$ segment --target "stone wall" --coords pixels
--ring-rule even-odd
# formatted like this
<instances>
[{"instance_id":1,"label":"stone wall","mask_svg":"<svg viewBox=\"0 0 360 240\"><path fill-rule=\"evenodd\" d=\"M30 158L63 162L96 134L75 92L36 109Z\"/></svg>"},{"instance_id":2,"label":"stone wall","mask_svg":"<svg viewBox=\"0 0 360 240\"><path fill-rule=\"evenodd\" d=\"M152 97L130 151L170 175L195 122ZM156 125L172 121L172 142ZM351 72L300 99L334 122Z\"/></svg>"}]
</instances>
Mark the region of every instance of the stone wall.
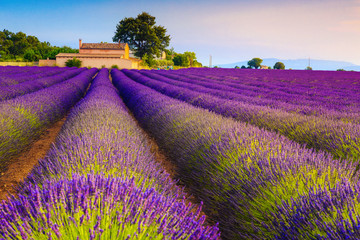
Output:
<instances>
[{"instance_id":1,"label":"stone wall","mask_svg":"<svg viewBox=\"0 0 360 240\"><path fill-rule=\"evenodd\" d=\"M38 62L0 62L0 66L38 66Z\"/></svg>"},{"instance_id":2,"label":"stone wall","mask_svg":"<svg viewBox=\"0 0 360 240\"><path fill-rule=\"evenodd\" d=\"M76 58L82 61L81 67L92 67L101 68L103 67L110 68L114 65L117 65L119 69L120 69L124 68L129 69L133 68L131 60L121 58L117 57L109 57L111 56L103 57L81 57L77 56ZM61 57L57 56L56 63L56 65L60 67L64 67L67 60L72 59L72 57Z\"/></svg>"},{"instance_id":3,"label":"stone wall","mask_svg":"<svg viewBox=\"0 0 360 240\"><path fill-rule=\"evenodd\" d=\"M39 66L56 66L56 60L42 59L40 59L39 62Z\"/></svg>"},{"instance_id":4,"label":"stone wall","mask_svg":"<svg viewBox=\"0 0 360 240\"><path fill-rule=\"evenodd\" d=\"M121 50L107 49L80 49L79 52L81 54L98 54L115 55L123 55L125 54L125 50Z\"/></svg>"}]
</instances>

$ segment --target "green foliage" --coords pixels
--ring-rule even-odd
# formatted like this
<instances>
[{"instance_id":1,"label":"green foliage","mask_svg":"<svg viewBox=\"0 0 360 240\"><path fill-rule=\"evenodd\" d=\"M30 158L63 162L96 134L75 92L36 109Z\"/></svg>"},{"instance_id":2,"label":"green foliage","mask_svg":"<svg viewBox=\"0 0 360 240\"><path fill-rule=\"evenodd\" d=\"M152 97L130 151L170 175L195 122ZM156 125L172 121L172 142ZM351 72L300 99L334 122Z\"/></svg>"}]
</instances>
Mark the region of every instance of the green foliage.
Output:
<instances>
[{"instance_id":1,"label":"green foliage","mask_svg":"<svg viewBox=\"0 0 360 240\"><path fill-rule=\"evenodd\" d=\"M233 67L236 69L237 69L241 68L238 66Z\"/></svg>"},{"instance_id":2,"label":"green foliage","mask_svg":"<svg viewBox=\"0 0 360 240\"><path fill-rule=\"evenodd\" d=\"M72 49L69 47L61 47L51 46L49 42L40 42L37 37L28 35L22 32L14 33L5 29L2 31L0 31L0 60L5 61L36 61L40 59L46 59L44 58L55 59L56 55L60 52L67 52L72 53L79 51L76 49Z\"/></svg>"},{"instance_id":3,"label":"green foliage","mask_svg":"<svg viewBox=\"0 0 360 240\"><path fill-rule=\"evenodd\" d=\"M160 57L161 52L165 50L165 48L169 46L170 36L166 34L167 29L162 26L157 26L154 17L144 11L135 18L125 18L119 22L116 28L115 34L112 41L116 42L120 41L123 42L128 43L130 49L135 50L135 56L140 57L142 60L145 53L149 56L155 56Z\"/></svg>"},{"instance_id":4,"label":"green foliage","mask_svg":"<svg viewBox=\"0 0 360 240\"><path fill-rule=\"evenodd\" d=\"M112 64L111 69L115 69L113 68L118 69L119 69L118 65L113 65Z\"/></svg>"},{"instance_id":5,"label":"green foliage","mask_svg":"<svg viewBox=\"0 0 360 240\"><path fill-rule=\"evenodd\" d=\"M188 57L184 54L177 54L173 59L174 65L176 66L189 67L190 65L190 61Z\"/></svg>"},{"instance_id":6,"label":"green foliage","mask_svg":"<svg viewBox=\"0 0 360 240\"><path fill-rule=\"evenodd\" d=\"M347 71L343 69L342 69L338 69L335 71Z\"/></svg>"},{"instance_id":7,"label":"green foliage","mask_svg":"<svg viewBox=\"0 0 360 240\"><path fill-rule=\"evenodd\" d=\"M262 65L260 64L264 61L260 58L254 58L250 60L249 59L248 64L249 68L253 68L257 69Z\"/></svg>"},{"instance_id":8,"label":"green foliage","mask_svg":"<svg viewBox=\"0 0 360 240\"><path fill-rule=\"evenodd\" d=\"M174 62L171 60L161 59L159 60L154 60L155 65L154 66L162 68L170 66L174 66Z\"/></svg>"},{"instance_id":9,"label":"green foliage","mask_svg":"<svg viewBox=\"0 0 360 240\"><path fill-rule=\"evenodd\" d=\"M285 69L285 67L284 63L280 62L276 62L273 68L276 69L283 69L281 70Z\"/></svg>"},{"instance_id":10,"label":"green foliage","mask_svg":"<svg viewBox=\"0 0 360 240\"><path fill-rule=\"evenodd\" d=\"M151 67L155 66L155 60L153 56L146 53L145 53L142 58L142 66Z\"/></svg>"},{"instance_id":11,"label":"green foliage","mask_svg":"<svg viewBox=\"0 0 360 240\"><path fill-rule=\"evenodd\" d=\"M246 69L246 66L242 65L241 68L242 69Z\"/></svg>"},{"instance_id":12,"label":"green foliage","mask_svg":"<svg viewBox=\"0 0 360 240\"><path fill-rule=\"evenodd\" d=\"M166 54L166 60L172 60L176 54L176 53L173 47L169 49L166 49L164 50Z\"/></svg>"},{"instance_id":13,"label":"green foliage","mask_svg":"<svg viewBox=\"0 0 360 240\"><path fill-rule=\"evenodd\" d=\"M305 70L312 70L312 67L308 66Z\"/></svg>"},{"instance_id":14,"label":"green foliage","mask_svg":"<svg viewBox=\"0 0 360 240\"><path fill-rule=\"evenodd\" d=\"M30 62L36 61L40 59L41 57L42 56L38 53L40 52L35 52L35 51L31 49L27 49L24 54L24 59Z\"/></svg>"},{"instance_id":15,"label":"green foliage","mask_svg":"<svg viewBox=\"0 0 360 240\"><path fill-rule=\"evenodd\" d=\"M77 49L73 49L67 46L62 46L64 47L53 47L51 51L46 54L44 58L55 59L56 59L56 55L60 53L77 53L80 51Z\"/></svg>"},{"instance_id":16,"label":"green foliage","mask_svg":"<svg viewBox=\"0 0 360 240\"><path fill-rule=\"evenodd\" d=\"M193 61L193 66L191 67L203 67L202 64L203 63L201 63L196 60Z\"/></svg>"},{"instance_id":17,"label":"green foliage","mask_svg":"<svg viewBox=\"0 0 360 240\"><path fill-rule=\"evenodd\" d=\"M187 57L189 61L189 66L192 67L194 66L194 62L196 59L196 54L193 52L184 52L183 55L184 53L185 57Z\"/></svg>"},{"instance_id":18,"label":"green foliage","mask_svg":"<svg viewBox=\"0 0 360 240\"><path fill-rule=\"evenodd\" d=\"M70 59L65 62L65 65L68 67L79 67L77 68L81 67L82 61L78 59L75 58L75 57L72 59Z\"/></svg>"}]
</instances>

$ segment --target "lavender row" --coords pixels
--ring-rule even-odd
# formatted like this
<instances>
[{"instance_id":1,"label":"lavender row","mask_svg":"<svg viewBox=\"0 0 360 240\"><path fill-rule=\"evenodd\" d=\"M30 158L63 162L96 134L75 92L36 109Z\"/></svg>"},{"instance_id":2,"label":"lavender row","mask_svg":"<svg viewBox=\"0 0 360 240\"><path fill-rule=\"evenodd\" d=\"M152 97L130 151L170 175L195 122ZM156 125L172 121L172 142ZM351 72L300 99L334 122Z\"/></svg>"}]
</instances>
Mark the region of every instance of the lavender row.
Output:
<instances>
[{"instance_id":1,"label":"lavender row","mask_svg":"<svg viewBox=\"0 0 360 240\"><path fill-rule=\"evenodd\" d=\"M308 84L306 79L309 75L306 76L302 75L298 75L296 71L293 71L292 74L303 79L303 84L293 84L290 79L284 79L280 81L274 78L277 72L276 70L270 73L266 71L256 72L256 70L240 70L243 71L254 71L252 78L257 77L261 77L262 73L267 73L267 77L263 80L258 82L256 78L250 82L246 79L237 78L234 71L228 71L229 77L232 82L223 79L227 77L220 74L218 74L221 71L209 73L212 71L203 74L207 76L195 76L188 73L191 78L203 82L211 82L220 84L220 86L231 90L233 88L241 90L248 90L249 94L258 95L269 98L290 97L291 101L294 97L298 97L300 96L308 101L312 101L314 97L319 101L325 102L323 98L329 96L329 94L339 97L353 94L355 93L354 89L348 89L344 88L339 91L339 86L327 86L324 82L321 87ZM172 75L179 75L178 71L174 72L166 72ZM182 76L187 76L183 70ZM237 79L237 81L231 80L231 78Z\"/></svg>"},{"instance_id":2,"label":"lavender row","mask_svg":"<svg viewBox=\"0 0 360 240\"><path fill-rule=\"evenodd\" d=\"M35 79L62 73L72 68L44 67L12 67L6 66L8 67L1 67L0 70L0 86L9 86L18 84L26 81L30 81Z\"/></svg>"},{"instance_id":3,"label":"lavender row","mask_svg":"<svg viewBox=\"0 0 360 240\"><path fill-rule=\"evenodd\" d=\"M214 95L233 100L238 100L254 104L270 106L273 108L280 108L287 111L298 112L306 115L317 114L315 115L323 114L330 110L334 114L339 118L348 112L354 113L358 113L360 108L358 96L357 94L358 90L351 89L351 92L340 88L328 88L324 87L317 89L310 85L306 85L302 87L294 86L290 83L283 87L276 86L276 81L270 83L264 82L260 83L253 89L248 89L250 86L242 84L242 78L237 81L243 86L240 88L229 87L226 83L219 81L213 80L213 76L204 77L200 80L190 76L182 75L177 71L142 71L143 74L152 74L161 75L178 81L170 81L174 84L179 84L190 83L185 85L187 87L196 88L203 92L207 92ZM267 84L273 87L266 90L263 89Z\"/></svg>"},{"instance_id":4,"label":"lavender row","mask_svg":"<svg viewBox=\"0 0 360 240\"><path fill-rule=\"evenodd\" d=\"M342 104L336 104L336 106L330 104L331 107L325 107L315 100L310 103L304 103L303 99L296 104L290 103L286 100L277 100L264 98L260 98L256 96L252 96L245 91L227 91L222 89L222 85L218 84L214 84L210 81L204 82L200 84L193 80L185 77L180 78L176 77L177 81L170 78L175 74L170 74L169 71L158 72L156 71L140 71L140 73L150 78L154 81L159 81L180 87L203 93L210 94L225 99L242 102L253 105L262 106L267 106L271 108L297 113L303 115L326 115L327 118L344 121L350 121L354 123L360 123L360 119L359 108L351 107L347 107ZM343 109L347 111L345 113Z\"/></svg>"},{"instance_id":5,"label":"lavender row","mask_svg":"<svg viewBox=\"0 0 360 240\"><path fill-rule=\"evenodd\" d=\"M112 69L112 78L126 104L140 123L155 138L159 145L176 165L181 179L204 204L205 212L217 221L219 221L223 239L342 239L346 237L353 239L360 237L359 224L358 180L360 175L356 172L356 165L348 162L335 161L331 156L321 151L315 152L274 133L266 131L244 123L237 122L166 96L135 82L120 71Z\"/></svg>"},{"instance_id":6,"label":"lavender row","mask_svg":"<svg viewBox=\"0 0 360 240\"><path fill-rule=\"evenodd\" d=\"M68 110L83 96L90 82L97 71L97 69L84 70L81 74L66 81L59 83L47 88L9 100L0 103L0 132L0 169L6 166L8 158L12 157L20 152L27 146L40 134L45 127L63 117Z\"/></svg>"},{"instance_id":7,"label":"lavender row","mask_svg":"<svg viewBox=\"0 0 360 240\"><path fill-rule=\"evenodd\" d=\"M204 93L198 92L168 84L164 82L155 81L133 70L121 70L128 76L140 83L150 87L166 95L186 102L198 107L207 109L227 117L231 117L242 122L246 122L265 129L277 132L301 144L305 144L310 148L326 151L330 153L336 158L347 159L350 161L358 162L360 158L360 125L352 123L345 123L341 121L336 121L320 116L306 116L288 112L263 106L252 105L241 102L233 101L220 98Z\"/></svg>"},{"instance_id":8,"label":"lavender row","mask_svg":"<svg viewBox=\"0 0 360 240\"><path fill-rule=\"evenodd\" d=\"M117 91L110 81L108 75L108 69L102 69L98 74L92 83L85 97L71 110L63 127L58 135L55 145L51 148L46 157L39 162L39 166L36 167L28 177L27 181L39 184L46 178L58 179L63 178L70 178L74 174L79 174L83 175L92 174L101 174L121 177L136 178L138 185L154 187L161 192L171 192L173 188L176 193L179 193L173 182L169 181L169 176L162 172L160 165L156 163L153 155L150 151L149 144L142 131L128 112ZM166 187L160 190L160 186ZM138 175L143 177L138 179Z\"/></svg>"},{"instance_id":9,"label":"lavender row","mask_svg":"<svg viewBox=\"0 0 360 240\"><path fill-rule=\"evenodd\" d=\"M51 76L44 77L35 79L31 81L28 81L13 85L5 87L0 87L0 101L13 98L22 95L42 89L63 81L64 81L75 76L85 70L85 68L81 68L81 69L76 68L74 69L70 69L67 71Z\"/></svg>"},{"instance_id":10,"label":"lavender row","mask_svg":"<svg viewBox=\"0 0 360 240\"><path fill-rule=\"evenodd\" d=\"M48 154L32 172L23 185L18 199L14 198L0 206L0 234L7 238L20 235L25 238L82 239L218 239L218 229L214 227L203 227L204 217L199 218L200 208L195 209L191 204L185 204L182 198L186 195L169 177L156 162L142 131L128 113L116 90L109 80L107 69L102 69L94 80L85 98L72 109L55 143Z\"/></svg>"},{"instance_id":11,"label":"lavender row","mask_svg":"<svg viewBox=\"0 0 360 240\"><path fill-rule=\"evenodd\" d=\"M231 69L198 69L195 68L191 69L184 69L177 71L180 73L196 75L201 77L202 76L210 77L225 82L231 82L237 84L240 82L247 85L251 86L267 88L271 88L274 86L287 88L291 91L295 91L304 87L309 89L310 93L315 93L319 90L336 89L354 91L360 87L358 84L360 77L359 72L345 72L323 71L309 71L297 70L287 71L269 70L259 71L248 69L243 70Z\"/></svg>"},{"instance_id":12,"label":"lavender row","mask_svg":"<svg viewBox=\"0 0 360 240\"><path fill-rule=\"evenodd\" d=\"M305 74L303 73L307 71L290 71L291 74L287 75L288 79L284 79L280 80L275 78L279 71L274 70L270 72L268 71L245 70L231 71L224 71L229 74L228 78L236 78L236 72L253 72L254 77L260 77L265 74L265 79L256 83L252 83L252 81L256 82L256 79L237 79L238 84L242 86L236 90L226 86L226 80L221 77L222 81L212 80L224 70L216 71L203 71L202 81L194 80L204 87L219 89L240 93L255 100L260 100L267 99L267 101L291 104L298 107L301 114L303 105L312 108L315 114L320 109L329 109L341 111L340 114L349 112L358 114L360 106L357 92L360 91L359 79L360 75L356 73L349 76L353 76L352 82L346 81L345 74L339 75L333 74L339 78L333 80L329 78L328 82L323 82L320 86L315 79L312 83L308 78L319 75L319 70ZM178 77L180 71L163 71L163 74ZM188 71L189 76L180 77L183 82L187 77L194 81L191 72L191 68ZM303 84L295 84L291 82L297 78L302 78ZM278 86L280 82L285 86ZM333 84L331 83L342 83L340 84ZM182 70L183 74L186 72Z\"/></svg>"}]
</instances>

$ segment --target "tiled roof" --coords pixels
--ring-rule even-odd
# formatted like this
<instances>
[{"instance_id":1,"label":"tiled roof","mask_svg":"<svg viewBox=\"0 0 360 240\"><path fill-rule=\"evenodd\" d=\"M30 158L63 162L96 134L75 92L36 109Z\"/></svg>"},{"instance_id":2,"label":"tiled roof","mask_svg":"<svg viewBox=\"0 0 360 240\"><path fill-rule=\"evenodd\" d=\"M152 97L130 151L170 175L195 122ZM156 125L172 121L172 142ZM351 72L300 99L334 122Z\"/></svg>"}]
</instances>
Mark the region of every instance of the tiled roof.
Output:
<instances>
[{"instance_id":1,"label":"tiled roof","mask_svg":"<svg viewBox=\"0 0 360 240\"><path fill-rule=\"evenodd\" d=\"M55 56L57 57L70 57L87 58L120 58L124 55L122 54L92 54L88 54L70 53L60 53Z\"/></svg>"},{"instance_id":2,"label":"tiled roof","mask_svg":"<svg viewBox=\"0 0 360 240\"><path fill-rule=\"evenodd\" d=\"M82 43L81 49L111 49L124 50L126 44L124 43Z\"/></svg>"}]
</instances>

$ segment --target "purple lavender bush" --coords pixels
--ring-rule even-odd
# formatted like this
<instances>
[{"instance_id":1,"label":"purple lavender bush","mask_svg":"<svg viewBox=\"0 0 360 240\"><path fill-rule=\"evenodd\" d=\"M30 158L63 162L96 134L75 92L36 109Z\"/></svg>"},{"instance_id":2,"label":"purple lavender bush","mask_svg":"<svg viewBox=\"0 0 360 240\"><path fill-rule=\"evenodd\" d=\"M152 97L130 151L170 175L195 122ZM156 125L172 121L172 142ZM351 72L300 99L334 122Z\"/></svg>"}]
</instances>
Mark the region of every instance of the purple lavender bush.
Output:
<instances>
[{"instance_id":1,"label":"purple lavender bush","mask_svg":"<svg viewBox=\"0 0 360 240\"><path fill-rule=\"evenodd\" d=\"M308 148L312 148L329 152L336 158L345 159L356 162L360 161L360 126L354 123L339 121L323 116L308 116L284 111L280 109L276 109L266 106L262 106L224 99L206 93L202 93L169 84L149 78L134 70L122 70L126 75L136 81L157 90L162 93L171 97L176 98L202 108L208 109L226 117L231 117L243 122L246 122L265 129L279 133L301 144L306 144Z\"/></svg>"},{"instance_id":2,"label":"purple lavender bush","mask_svg":"<svg viewBox=\"0 0 360 240\"><path fill-rule=\"evenodd\" d=\"M85 68L80 69L76 68L74 69L70 69L67 71L57 74L54 76L48 76L40 78L36 78L36 79L30 81L26 81L21 83L5 87L0 87L0 101L13 98L22 95L42 89L63 81L64 81L75 76L85 70Z\"/></svg>"},{"instance_id":3,"label":"purple lavender bush","mask_svg":"<svg viewBox=\"0 0 360 240\"><path fill-rule=\"evenodd\" d=\"M229 87L226 81L214 80L215 75L203 77L200 81L198 76L194 78L191 74L186 75L182 75L177 71L164 71L166 70L154 71L142 70L140 73L156 81L160 81L202 93L206 93L212 95L222 98L260 106L267 106L271 108L283 110L292 113L296 113L302 115L326 116L326 118L345 122L360 123L360 116L359 112L360 106L357 104L356 91L350 92L342 89L341 86L337 86L342 91L334 91L334 89L322 88L318 88L324 92L319 95L319 90L313 93L313 89L306 85L303 87L298 85L294 86L290 84L283 86L278 86L276 80L270 84L264 82L260 82L254 86L250 86L246 84L242 84L242 79L238 80L237 84L232 83ZM353 101L349 102L349 95L353 95ZM232 71L227 74L233 74Z\"/></svg>"},{"instance_id":4,"label":"purple lavender bush","mask_svg":"<svg viewBox=\"0 0 360 240\"><path fill-rule=\"evenodd\" d=\"M92 83L87 94L71 111L55 143L45 158L41 160L20 188L18 198L12 197L0 206L0 235L6 238L13 238L20 235L22 239L161 239L219 239L219 232L216 226L205 226L205 218L200 216L201 208L185 203L185 193L169 177L155 160L150 150L150 146L140 128L132 118L122 102L117 91L110 82L107 69L102 69Z\"/></svg>"},{"instance_id":5,"label":"purple lavender bush","mask_svg":"<svg viewBox=\"0 0 360 240\"><path fill-rule=\"evenodd\" d=\"M48 76L56 75L67 71L75 68L71 68L47 67L30 67L7 66L3 67L0 67L0 87L7 86L15 85L23 82L35 80L39 78L42 78Z\"/></svg>"},{"instance_id":6,"label":"purple lavender bush","mask_svg":"<svg viewBox=\"0 0 360 240\"><path fill-rule=\"evenodd\" d=\"M336 161L327 153L320 151L316 152L275 133L260 129L249 124L235 121L171 98L135 82L119 70L112 70L112 78L126 104L140 123L156 140L162 149L177 167L179 177L204 204L204 211L219 224L223 239L340 239L344 238L355 239L360 237L359 226L358 198L359 194L357 165L349 161Z\"/></svg>"},{"instance_id":7,"label":"purple lavender bush","mask_svg":"<svg viewBox=\"0 0 360 240\"><path fill-rule=\"evenodd\" d=\"M62 118L66 113L76 102L82 98L97 69L92 69L84 71L75 77L47 88L38 91L5 101L0 103L0 132L0 168L5 168L8 158L17 154L30 144L32 140L41 134L42 130L50 124Z\"/></svg>"},{"instance_id":8,"label":"purple lavender bush","mask_svg":"<svg viewBox=\"0 0 360 240\"><path fill-rule=\"evenodd\" d=\"M9 198L0 205L0 235L7 239L200 239L204 240L211 239L218 239L217 228L203 227L204 217L199 218L200 208L193 212L192 205L179 201L173 197L161 195L152 188L136 187L132 180L91 174L87 176L73 175L71 179L47 180L41 187L33 185L27 194Z\"/></svg>"}]
</instances>

